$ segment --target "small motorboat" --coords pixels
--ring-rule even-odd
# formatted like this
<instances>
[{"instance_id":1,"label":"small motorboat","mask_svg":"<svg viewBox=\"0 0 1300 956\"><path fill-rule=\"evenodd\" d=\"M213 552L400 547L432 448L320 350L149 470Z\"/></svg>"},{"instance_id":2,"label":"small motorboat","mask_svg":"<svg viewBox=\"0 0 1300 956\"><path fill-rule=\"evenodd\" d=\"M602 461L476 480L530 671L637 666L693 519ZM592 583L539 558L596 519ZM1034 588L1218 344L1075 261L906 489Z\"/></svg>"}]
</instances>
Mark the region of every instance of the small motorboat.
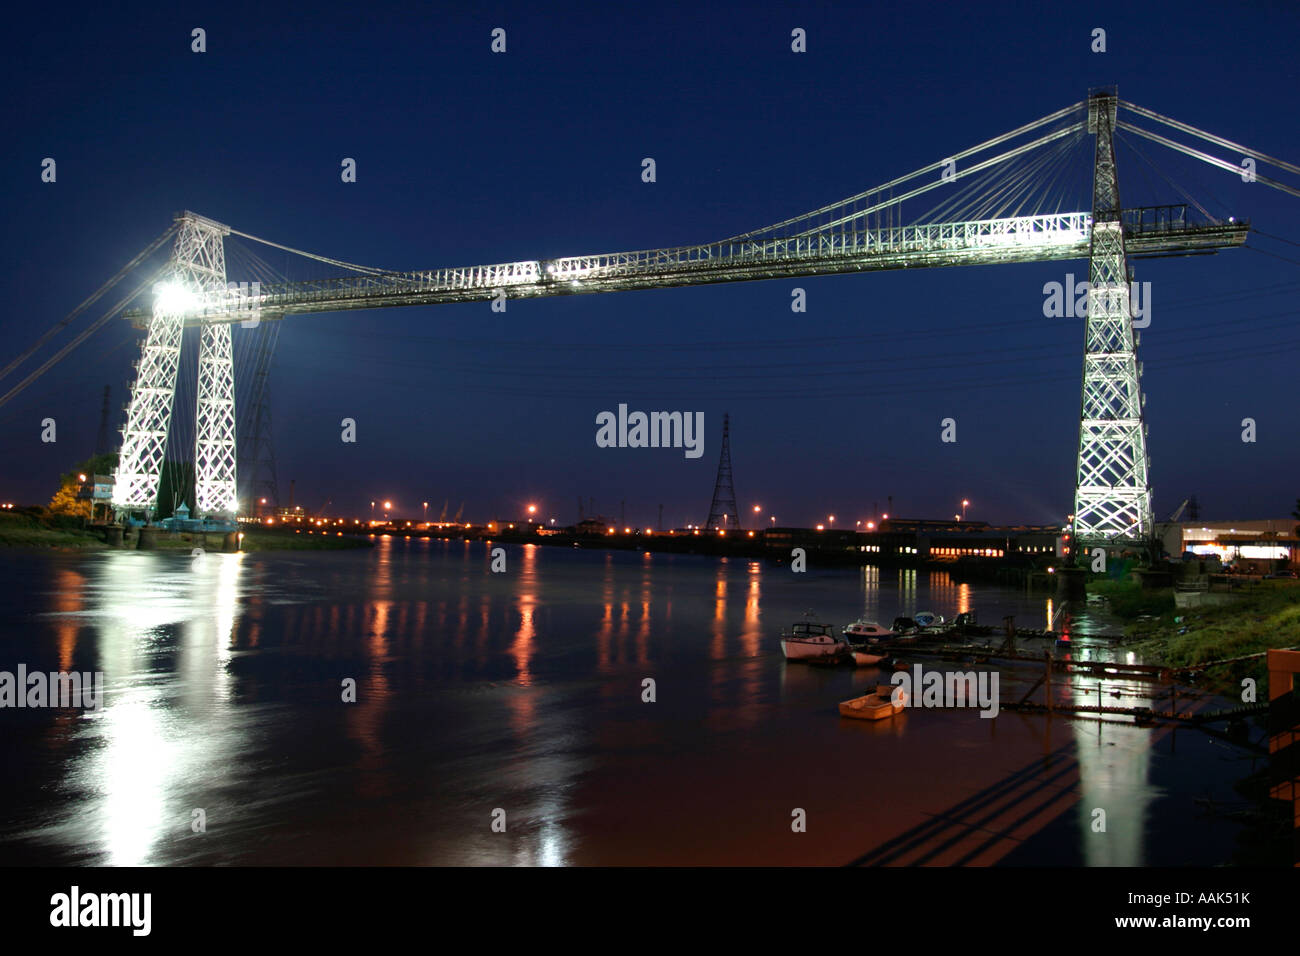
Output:
<instances>
[{"instance_id":1,"label":"small motorboat","mask_svg":"<svg viewBox=\"0 0 1300 956\"><path fill-rule=\"evenodd\" d=\"M887 659L885 655L855 650L852 653L853 660L856 666L879 666Z\"/></svg>"},{"instance_id":2,"label":"small motorboat","mask_svg":"<svg viewBox=\"0 0 1300 956\"><path fill-rule=\"evenodd\" d=\"M870 720L879 720L891 717L903 710L907 703L907 693L897 686L886 684L879 684L873 693L839 703L839 712L841 716L855 719Z\"/></svg>"},{"instance_id":3,"label":"small motorboat","mask_svg":"<svg viewBox=\"0 0 1300 956\"><path fill-rule=\"evenodd\" d=\"M848 640L855 643L872 642L898 637L896 632L876 622L859 619L843 628L843 636Z\"/></svg>"},{"instance_id":4,"label":"small motorboat","mask_svg":"<svg viewBox=\"0 0 1300 956\"><path fill-rule=\"evenodd\" d=\"M848 642L835 636L831 625L826 625L811 619L806 619L792 625L782 637L781 645L786 660L807 660L828 657L839 657L851 651Z\"/></svg>"},{"instance_id":5,"label":"small motorboat","mask_svg":"<svg viewBox=\"0 0 1300 956\"><path fill-rule=\"evenodd\" d=\"M943 625L945 621L944 617L927 611L922 611L914 615L913 619L918 627L922 629L927 629L937 627Z\"/></svg>"}]
</instances>

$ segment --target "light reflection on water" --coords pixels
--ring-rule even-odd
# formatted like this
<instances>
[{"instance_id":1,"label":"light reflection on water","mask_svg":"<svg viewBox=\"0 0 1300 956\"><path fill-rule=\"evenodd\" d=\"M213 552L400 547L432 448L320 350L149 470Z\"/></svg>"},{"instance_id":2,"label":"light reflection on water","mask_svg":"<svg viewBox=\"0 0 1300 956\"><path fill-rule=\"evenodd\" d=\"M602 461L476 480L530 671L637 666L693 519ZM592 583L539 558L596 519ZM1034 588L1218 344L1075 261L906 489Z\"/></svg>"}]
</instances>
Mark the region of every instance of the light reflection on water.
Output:
<instances>
[{"instance_id":1,"label":"light reflection on water","mask_svg":"<svg viewBox=\"0 0 1300 956\"><path fill-rule=\"evenodd\" d=\"M1156 734L1131 728L1012 714L987 722L968 711L909 712L881 724L841 721L834 705L886 679L878 670L830 671L781 661L778 632L812 606L827 623L977 610L984 622L1050 620L1052 600L1010 589L955 581L945 572L869 568L793 573L754 561L510 546L506 573L492 573L488 548L464 543L382 538L368 551L190 557L160 552L0 557L26 584L7 595L4 620L28 623L0 631L1 669L25 660L32 667L104 671L108 705L98 713L2 711L6 765L23 765L25 785L5 796L0 862L197 863L444 863L558 865L592 863L844 863L998 787L1068 743L1067 781L1040 812L1008 807L1004 840L962 851L966 834L916 832L918 862L995 862L1043 832L1081 863L1128 865L1149 861L1145 824L1160 789L1151 782ZM816 823L797 845L785 838L791 806L806 807ZM1127 808L1108 817L1110 840L1090 840L1092 806ZM1095 688L1063 686L1061 700L1091 701ZM507 833L489 828L496 808L507 811ZM209 831L195 835L190 823L201 807ZM656 681L655 703L641 700L646 677ZM356 703L343 703L347 680L355 681ZM1084 643L1070 653L1107 653ZM1101 626L1083 613L1077 626Z\"/></svg>"}]
</instances>

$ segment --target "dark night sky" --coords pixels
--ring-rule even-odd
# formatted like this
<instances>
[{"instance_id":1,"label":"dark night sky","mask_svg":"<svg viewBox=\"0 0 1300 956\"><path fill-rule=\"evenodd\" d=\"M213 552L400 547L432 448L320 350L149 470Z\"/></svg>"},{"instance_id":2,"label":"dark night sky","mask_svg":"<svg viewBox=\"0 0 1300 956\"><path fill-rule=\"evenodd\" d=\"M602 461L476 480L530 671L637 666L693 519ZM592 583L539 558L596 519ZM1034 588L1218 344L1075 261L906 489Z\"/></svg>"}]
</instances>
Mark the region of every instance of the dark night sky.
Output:
<instances>
[{"instance_id":1,"label":"dark night sky","mask_svg":"<svg viewBox=\"0 0 1300 956\"><path fill-rule=\"evenodd\" d=\"M1299 15L1293 5L1103 3L1001 6L995 14L957 4L825 5L573 7L486 4L471 14L427 4L318 4L294 9L224 3L121 13L100 7L51 15L29 4L9 14L2 92L5 122L0 356L5 362L105 280L186 208L285 244L376 267L431 268L704 242L777 221L898 176L1083 98L1090 86L1116 83L1122 97L1273 155L1300 163L1296 70ZM1042 319L1042 284L1087 271L1081 262L877 274L515 302L501 315L480 304L292 317L282 329L272 384L281 495L296 478L298 503L364 515L372 498L391 497L410 515L462 502L473 520L518 513L530 499L562 522L575 520L577 495L639 524L703 521L714 481L722 412L731 412L735 479L742 508L759 502L783 523L811 523L833 512L850 525L892 494L896 515L943 517L968 496L973 520L1059 522L1072 507L1082 330L1078 321ZM1196 493L1206 517L1280 517L1300 494L1294 317L1300 265L1242 249L1215 257L1137 262L1138 279L1153 282L1153 322L1142 338L1157 517ZM104 383L120 406L139 345L119 319L0 411L0 499L45 502L59 473L92 451ZM1146 153L1214 211L1250 218L1261 230L1300 242L1300 201L1147 145ZM597 449L594 416L622 401L639 410L704 410L709 434L700 460L673 450ZM1142 185L1136 158L1120 153L1121 190L1128 204L1178 199ZM1251 245L1300 261L1300 248L1252 236ZM808 289L809 313L790 313L790 288ZM58 444L40 443L40 419L59 421ZM358 420L358 444L339 442L342 417ZM809 53L790 53L791 28L808 30ZM958 443L940 443L940 419L958 419ZM358 159L358 183L340 183L341 158ZM508 30L508 54L489 53L494 26ZM57 158L58 183L39 182L43 157ZM207 29L208 53L190 53L192 27ZM1090 52L1090 31L1108 29L1108 53ZM644 156L658 161L658 183L640 182ZM1258 443L1239 440L1245 416L1258 420Z\"/></svg>"}]
</instances>

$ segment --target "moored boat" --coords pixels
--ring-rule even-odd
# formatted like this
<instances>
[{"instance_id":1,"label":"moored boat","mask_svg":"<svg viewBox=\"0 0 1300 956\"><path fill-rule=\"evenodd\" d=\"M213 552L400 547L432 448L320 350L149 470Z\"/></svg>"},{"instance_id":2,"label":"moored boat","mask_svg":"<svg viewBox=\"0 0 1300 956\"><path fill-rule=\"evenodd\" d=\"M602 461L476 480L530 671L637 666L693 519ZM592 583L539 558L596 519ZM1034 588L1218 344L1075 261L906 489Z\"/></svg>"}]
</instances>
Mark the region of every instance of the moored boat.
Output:
<instances>
[{"instance_id":1,"label":"moored boat","mask_svg":"<svg viewBox=\"0 0 1300 956\"><path fill-rule=\"evenodd\" d=\"M897 686L886 684L879 684L873 693L839 703L839 712L841 716L855 719L870 720L878 720L891 717L903 710L907 703L907 693Z\"/></svg>"},{"instance_id":2,"label":"moored boat","mask_svg":"<svg viewBox=\"0 0 1300 956\"><path fill-rule=\"evenodd\" d=\"M899 636L896 632L876 622L860 619L843 627L843 636L848 640L855 643L866 642L874 642L884 639L890 639Z\"/></svg>"},{"instance_id":3,"label":"moored boat","mask_svg":"<svg viewBox=\"0 0 1300 956\"><path fill-rule=\"evenodd\" d=\"M852 655L855 665L860 666L877 666L887 659L885 655L855 650Z\"/></svg>"},{"instance_id":4,"label":"moored boat","mask_svg":"<svg viewBox=\"0 0 1300 956\"><path fill-rule=\"evenodd\" d=\"M806 660L839 656L847 653L850 649L848 642L836 637L831 626L808 618L792 625L782 637L781 642L782 650L787 660Z\"/></svg>"}]
</instances>

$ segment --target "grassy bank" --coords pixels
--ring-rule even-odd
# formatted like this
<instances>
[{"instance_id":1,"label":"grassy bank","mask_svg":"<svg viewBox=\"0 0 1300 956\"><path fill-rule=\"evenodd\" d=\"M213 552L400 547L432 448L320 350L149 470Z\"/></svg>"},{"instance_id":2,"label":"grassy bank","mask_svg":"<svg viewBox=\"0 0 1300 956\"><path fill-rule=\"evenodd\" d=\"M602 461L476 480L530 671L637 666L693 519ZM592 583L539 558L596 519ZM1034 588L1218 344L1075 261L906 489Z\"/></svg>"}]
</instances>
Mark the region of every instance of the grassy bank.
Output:
<instances>
[{"instance_id":1,"label":"grassy bank","mask_svg":"<svg viewBox=\"0 0 1300 956\"><path fill-rule=\"evenodd\" d=\"M106 545L99 534L81 529L82 519L42 513L8 511L0 513L0 547L31 548L50 548L80 550L104 549Z\"/></svg>"},{"instance_id":2,"label":"grassy bank","mask_svg":"<svg viewBox=\"0 0 1300 956\"><path fill-rule=\"evenodd\" d=\"M23 548L42 548L89 551L107 549L103 530L83 527L81 518L57 515L33 509L29 511L0 512L0 547ZM360 537L259 530L245 533L241 549L245 552L327 550L340 550L371 547L374 543L368 538ZM198 546L210 550L221 550L222 535L215 532L207 536L185 532L174 534L160 531L155 540L157 550L190 550ZM126 546L129 550L136 547L136 534L129 533Z\"/></svg>"},{"instance_id":3,"label":"grassy bank","mask_svg":"<svg viewBox=\"0 0 1300 956\"><path fill-rule=\"evenodd\" d=\"M1174 610L1173 589L1145 589L1135 582L1099 579L1087 582L1088 594L1104 597L1113 614L1128 621L1143 615L1157 616Z\"/></svg>"},{"instance_id":4,"label":"grassy bank","mask_svg":"<svg viewBox=\"0 0 1300 956\"><path fill-rule=\"evenodd\" d=\"M1229 605L1180 610L1172 607L1172 594L1168 592L1169 607L1163 611L1133 609L1157 607L1158 600L1153 596L1149 601L1123 593L1121 584L1119 605L1132 613L1123 616L1134 618L1126 627L1126 634L1137 642L1129 647L1146 662L1167 664L1177 667L1192 667L1212 661L1260 653L1271 648L1286 648L1300 645L1300 586L1290 581L1265 581ZM1207 675L1212 681L1237 688L1242 677L1253 677L1265 687L1266 665L1263 656L1251 660L1213 668ZM1142 612L1156 616L1137 619Z\"/></svg>"}]
</instances>

